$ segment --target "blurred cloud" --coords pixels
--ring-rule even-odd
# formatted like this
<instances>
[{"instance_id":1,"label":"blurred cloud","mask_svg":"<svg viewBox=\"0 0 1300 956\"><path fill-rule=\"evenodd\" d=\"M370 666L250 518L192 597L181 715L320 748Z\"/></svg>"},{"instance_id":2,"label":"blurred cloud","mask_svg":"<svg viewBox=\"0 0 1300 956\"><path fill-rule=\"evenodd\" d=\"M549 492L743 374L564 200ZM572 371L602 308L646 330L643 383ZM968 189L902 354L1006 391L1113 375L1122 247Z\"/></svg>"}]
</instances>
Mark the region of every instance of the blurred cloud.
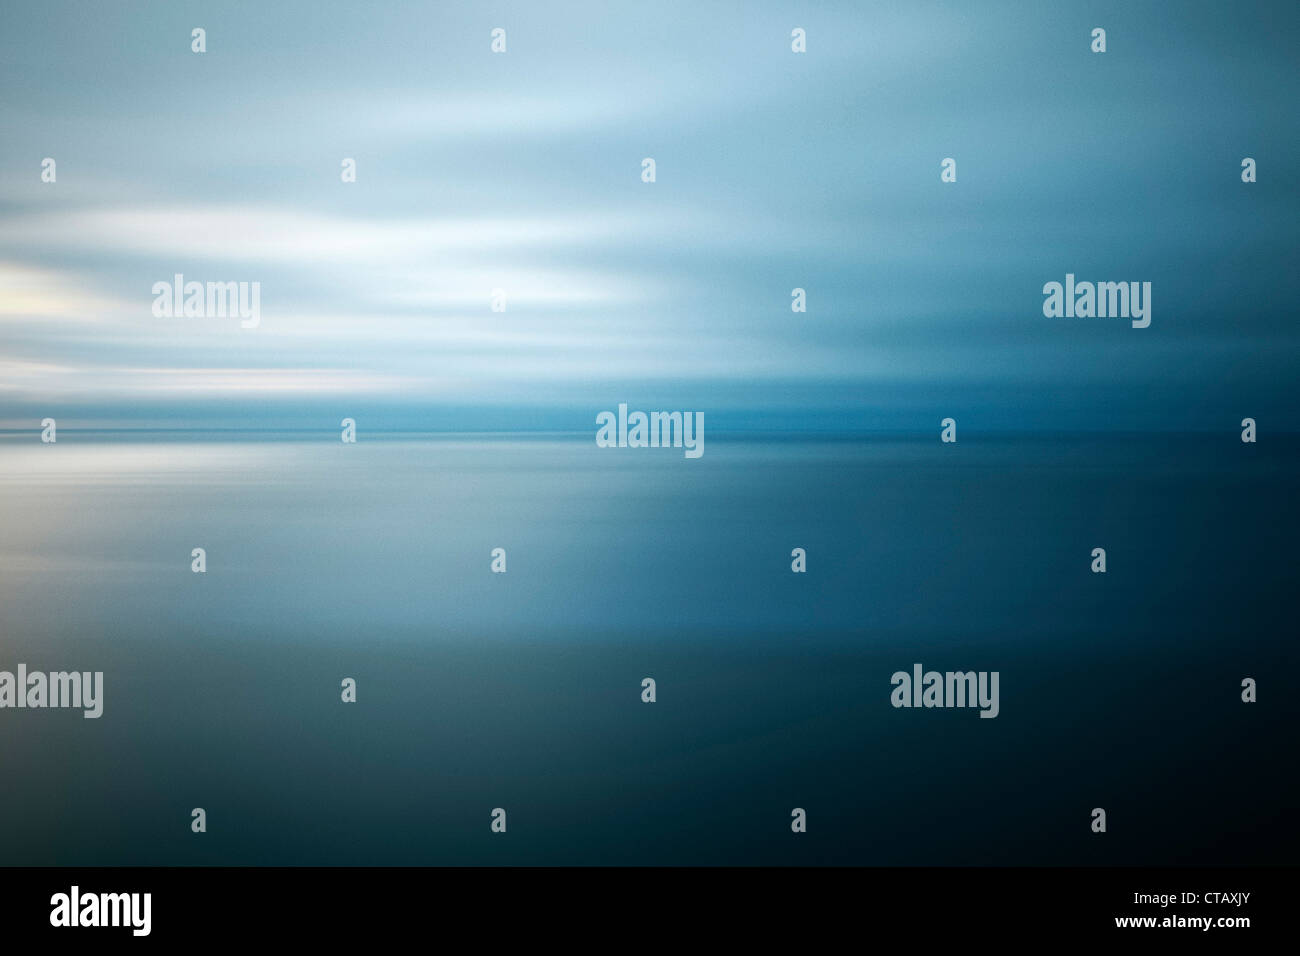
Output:
<instances>
[{"instance_id":1,"label":"blurred cloud","mask_svg":"<svg viewBox=\"0 0 1300 956\"><path fill-rule=\"evenodd\" d=\"M470 5L140 4L121 10L57 3L8 12L0 41L1 121L9 134L0 142L0 425L28 424L40 405L62 397L94 421L128 420L137 406L182 424L231 413L231 396L258 397L272 410L382 397L392 410L484 403L569 410L555 420L579 422L633 388L693 407L820 408L851 426L865 408L957 405L991 422L1059 421L1062 391L1077 421L1164 422L1173 410L1244 403L1300 428L1287 396L1300 352L1292 316L1300 189L1282 172L1298 158L1285 35L1298 18L1294 5L1260 3L1259 14L1224 22L1214 4L1183 5L1174 31L1156 6L1106 10L1112 52L1097 58L1059 15L1021 4L832 4L796 11L769 4L736 11L686 3L615 9L596 3ZM1153 281L1156 312L1150 330L1044 320L1040 288L1063 274ZM188 281L259 281L263 322L253 331L226 319L154 318L151 286L180 272ZM1245 188L1234 171L1242 154L1259 158L1261 181ZM190 21L208 27L209 53L188 52ZM492 56L487 31L507 27L511 52ZM957 157L958 183L939 183L939 159ZM790 54L789 30L808 29L809 53ZM43 156L59 161L57 184L38 181ZM357 159L357 183L338 181L343 157ZM807 289L808 313L789 311L792 288ZM657 158L658 182L639 181L644 156ZM506 291L506 312L489 309L493 289Z\"/></svg>"}]
</instances>

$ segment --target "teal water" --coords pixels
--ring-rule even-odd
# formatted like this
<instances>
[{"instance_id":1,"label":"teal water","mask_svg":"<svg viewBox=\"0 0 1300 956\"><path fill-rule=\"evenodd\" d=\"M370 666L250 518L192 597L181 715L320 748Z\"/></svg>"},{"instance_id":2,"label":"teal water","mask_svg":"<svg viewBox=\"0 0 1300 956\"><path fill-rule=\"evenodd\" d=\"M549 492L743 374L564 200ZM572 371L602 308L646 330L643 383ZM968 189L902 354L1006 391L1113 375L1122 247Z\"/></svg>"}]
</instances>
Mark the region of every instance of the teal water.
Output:
<instances>
[{"instance_id":1,"label":"teal water","mask_svg":"<svg viewBox=\"0 0 1300 956\"><path fill-rule=\"evenodd\" d=\"M749 864L768 863L979 864L1295 862L1295 807L1294 548L1300 513L1294 494L1300 442L1284 436L1247 446L1226 435L963 435L957 446L908 437L710 438L699 461L670 450L596 449L590 435L370 437L351 447L332 440L170 440L166 437L61 433L57 446L11 437L0 443L0 668L103 670L106 688L101 720L70 711L0 710L0 862L7 864ZM969 710L891 708L889 675L920 661L929 669L1001 671L1001 716L990 721ZM1089 833L1089 811L1107 807L1109 832ZM808 810L808 833L790 834L790 808ZM1107 548L1108 573L1090 574L1090 550ZM190 808L207 809L208 833L190 833ZM1239 701L1244 676L1259 680L1259 703ZM206 548L208 572L190 573L190 548ZM508 573L489 573L492 548L507 549ZM807 549L808 573L790 573L791 548ZM358 703L339 701L341 678L358 680ZM508 810L508 833L489 832L492 808ZM657 703L640 702L644 676L658 681Z\"/></svg>"}]
</instances>

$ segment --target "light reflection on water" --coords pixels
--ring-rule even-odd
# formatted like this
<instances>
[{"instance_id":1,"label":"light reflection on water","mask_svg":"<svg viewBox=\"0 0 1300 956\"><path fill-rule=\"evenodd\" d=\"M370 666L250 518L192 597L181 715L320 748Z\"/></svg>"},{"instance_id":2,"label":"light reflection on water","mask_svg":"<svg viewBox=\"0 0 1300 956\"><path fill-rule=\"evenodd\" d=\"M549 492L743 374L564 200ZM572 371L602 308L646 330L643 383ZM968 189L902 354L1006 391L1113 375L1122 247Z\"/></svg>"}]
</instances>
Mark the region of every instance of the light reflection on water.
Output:
<instances>
[{"instance_id":1,"label":"light reflection on water","mask_svg":"<svg viewBox=\"0 0 1300 956\"><path fill-rule=\"evenodd\" d=\"M1242 675L1283 667L1291 543L1300 524L1291 494L1295 448L1225 450L1206 438L1013 438L984 442L715 440L698 462L671 451L596 449L589 435L338 442L74 442L61 435L58 446L0 445L0 666L105 671L105 717L93 722L65 712L0 711L0 843L20 862L300 862L1091 862L1061 807L1124 799L1143 827L1111 841L1108 860L1247 860L1284 852L1223 830L1207 829L1175 796L1190 778L1228 808L1244 799L1202 762L1207 752L1265 769L1248 802L1255 817L1283 811L1295 784L1275 755L1283 739L1273 714L1243 713L1235 689ZM1002 671L1002 716L990 722L962 712L896 712L887 705L889 673L912 663ZM510 846L481 841L492 806L512 807ZM792 806L812 806L809 841L793 847L781 836ZM188 809L205 805L214 828L201 845L188 838ZM1088 553L1099 543L1109 550L1108 575L1088 574ZM358 678L356 707L337 702L342 676ZM659 703L639 703L641 677L659 680ZM491 548L507 548L508 574L489 573ZM207 549L208 573L190 573L190 548ZM790 573L791 548L807 549L809 573ZM950 809L960 803L981 817L978 827ZM1186 733L1164 735L1173 713Z\"/></svg>"}]
</instances>

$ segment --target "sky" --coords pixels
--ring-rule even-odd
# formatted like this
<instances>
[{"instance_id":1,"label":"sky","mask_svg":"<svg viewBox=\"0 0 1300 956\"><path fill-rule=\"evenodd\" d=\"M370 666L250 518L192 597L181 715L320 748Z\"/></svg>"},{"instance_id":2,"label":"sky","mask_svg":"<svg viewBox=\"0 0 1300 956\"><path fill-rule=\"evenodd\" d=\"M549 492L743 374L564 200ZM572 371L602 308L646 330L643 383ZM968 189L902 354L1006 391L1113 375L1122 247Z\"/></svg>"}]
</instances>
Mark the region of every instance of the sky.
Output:
<instances>
[{"instance_id":1,"label":"sky","mask_svg":"<svg viewBox=\"0 0 1300 956\"><path fill-rule=\"evenodd\" d=\"M1295 404L1300 192L1294 42L1300 6L1284 3L1149 3L97 3L5 4L0 29L0 428L35 430L47 414L68 428L334 428L348 415L370 430L593 429L596 412L618 406L705 411L713 429L935 430L947 414L976 429L1232 429L1248 414L1270 430L1300 430ZM1044 317L1042 285L1065 278L1152 282L1152 323ZM154 316L152 285L180 273L188 280L260 282L262 322ZM190 52L192 28L206 29L207 53ZM1257 160L1258 182L1241 182L1241 159ZM1093 27L1107 29L1107 52L1090 51ZM807 31L807 53L791 53L792 28ZM340 182L342 159L356 159L357 182ZM940 162L956 159L957 182L940 182ZM806 289L807 313L790 311L793 288ZM493 28L506 29L506 53L490 51ZM56 159L57 182L41 182L43 158ZM656 159L656 182L641 182L644 157ZM489 308L496 288L506 291L506 312Z\"/></svg>"}]
</instances>

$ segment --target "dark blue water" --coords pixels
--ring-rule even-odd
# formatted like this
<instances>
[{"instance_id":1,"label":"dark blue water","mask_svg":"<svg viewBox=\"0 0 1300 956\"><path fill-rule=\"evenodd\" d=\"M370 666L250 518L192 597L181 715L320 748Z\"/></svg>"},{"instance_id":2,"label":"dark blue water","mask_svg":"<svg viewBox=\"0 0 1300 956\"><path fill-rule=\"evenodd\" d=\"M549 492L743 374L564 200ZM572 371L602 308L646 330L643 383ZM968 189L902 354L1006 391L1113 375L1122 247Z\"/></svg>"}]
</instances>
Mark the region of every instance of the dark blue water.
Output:
<instances>
[{"instance_id":1,"label":"dark blue water","mask_svg":"<svg viewBox=\"0 0 1300 956\"><path fill-rule=\"evenodd\" d=\"M103 670L104 717L55 710L0 711L0 862L7 864L999 864L1295 862L1296 833L1295 486L1300 440L1272 435L1246 446L1231 427L1217 435L985 435L800 439L710 437L699 461L670 450L597 449L588 435L250 441L113 440L61 432L56 447L13 438L0 444L0 668ZM889 676L918 662L937 670L999 670L1001 698L996 720L962 709L893 709ZM190 548L206 548L208 572L190 573ZM1107 549L1108 573L1090 573L1091 548ZM790 833L791 808L807 809L808 833ZM1091 808L1107 808L1108 833L1090 832ZM1241 678L1258 680L1259 703L1240 701ZM508 810L508 833L489 832L492 808ZM190 833L191 808L206 808L208 833ZM341 678L358 680L358 703L340 702ZM492 548L507 549L507 574L489 572ZM790 572L793 547L807 549L808 573ZM657 680L657 703L640 702L644 676Z\"/></svg>"}]
</instances>

